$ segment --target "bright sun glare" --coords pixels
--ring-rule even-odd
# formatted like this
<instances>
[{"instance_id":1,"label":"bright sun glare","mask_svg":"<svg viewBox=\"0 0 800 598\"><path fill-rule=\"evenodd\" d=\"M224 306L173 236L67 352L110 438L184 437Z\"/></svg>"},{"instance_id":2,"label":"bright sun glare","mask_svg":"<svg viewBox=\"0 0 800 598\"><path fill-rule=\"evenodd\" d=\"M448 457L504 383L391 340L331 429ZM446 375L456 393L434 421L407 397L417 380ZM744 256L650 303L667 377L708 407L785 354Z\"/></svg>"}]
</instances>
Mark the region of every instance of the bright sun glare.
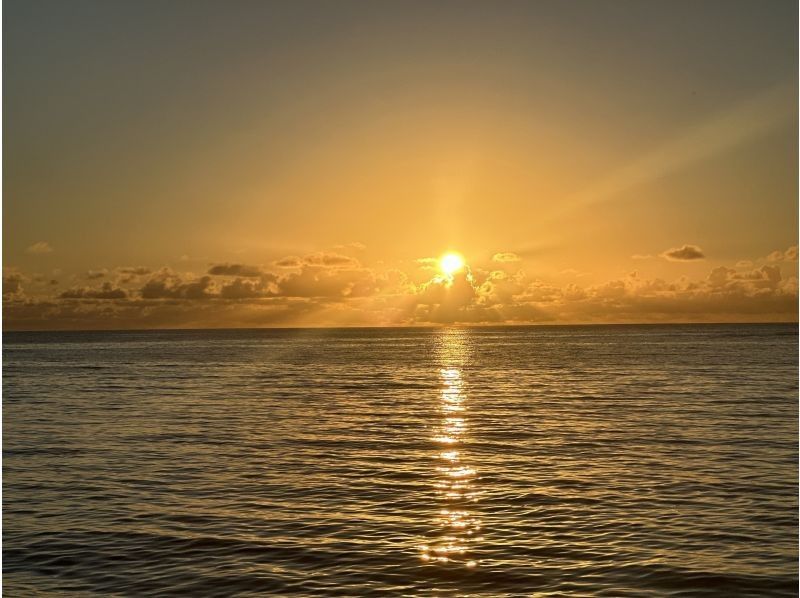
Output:
<instances>
[{"instance_id":1,"label":"bright sun glare","mask_svg":"<svg viewBox=\"0 0 800 598\"><path fill-rule=\"evenodd\" d=\"M462 269L464 265L464 260L460 254L452 252L444 254L440 259L439 266L443 273L449 276Z\"/></svg>"}]
</instances>

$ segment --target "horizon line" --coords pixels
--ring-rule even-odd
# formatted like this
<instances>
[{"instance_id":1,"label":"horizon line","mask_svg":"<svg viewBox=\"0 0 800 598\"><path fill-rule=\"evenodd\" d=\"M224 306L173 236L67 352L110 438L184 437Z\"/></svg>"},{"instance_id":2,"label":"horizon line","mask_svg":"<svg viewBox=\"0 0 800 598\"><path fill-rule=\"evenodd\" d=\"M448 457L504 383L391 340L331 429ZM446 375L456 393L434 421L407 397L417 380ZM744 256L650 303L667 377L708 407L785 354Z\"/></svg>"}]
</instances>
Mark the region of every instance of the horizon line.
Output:
<instances>
[{"instance_id":1,"label":"horizon line","mask_svg":"<svg viewBox=\"0 0 800 598\"><path fill-rule=\"evenodd\" d=\"M398 329L421 330L449 328L534 328L557 327L652 326L725 326L790 325L799 326L800 320L789 321L763 321L729 322L722 321L702 322L685 321L679 322L602 322L580 323L488 323L484 324L466 323L415 325L385 325L327 326L273 326L251 327L173 327L151 328L70 328L50 329L46 328L30 329L2 329L2 333L48 333L117 332L183 332L228 331L303 330L394 330Z\"/></svg>"}]
</instances>

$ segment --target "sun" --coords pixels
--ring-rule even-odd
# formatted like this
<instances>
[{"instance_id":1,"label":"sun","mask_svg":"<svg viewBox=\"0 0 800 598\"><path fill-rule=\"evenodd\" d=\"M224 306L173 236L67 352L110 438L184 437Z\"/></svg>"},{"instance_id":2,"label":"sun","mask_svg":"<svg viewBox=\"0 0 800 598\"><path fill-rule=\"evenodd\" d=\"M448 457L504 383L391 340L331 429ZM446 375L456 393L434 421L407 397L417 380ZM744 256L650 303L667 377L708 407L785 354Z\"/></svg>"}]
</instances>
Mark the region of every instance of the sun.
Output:
<instances>
[{"instance_id":1,"label":"sun","mask_svg":"<svg viewBox=\"0 0 800 598\"><path fill-rule=\"evenodd\" d=\"M445 275L450 276L462 269L465 264L463 257L459 254L454 252L448 252L441 257L439 261L439 266L441 270Z\"/></svg>"}]
</instances>

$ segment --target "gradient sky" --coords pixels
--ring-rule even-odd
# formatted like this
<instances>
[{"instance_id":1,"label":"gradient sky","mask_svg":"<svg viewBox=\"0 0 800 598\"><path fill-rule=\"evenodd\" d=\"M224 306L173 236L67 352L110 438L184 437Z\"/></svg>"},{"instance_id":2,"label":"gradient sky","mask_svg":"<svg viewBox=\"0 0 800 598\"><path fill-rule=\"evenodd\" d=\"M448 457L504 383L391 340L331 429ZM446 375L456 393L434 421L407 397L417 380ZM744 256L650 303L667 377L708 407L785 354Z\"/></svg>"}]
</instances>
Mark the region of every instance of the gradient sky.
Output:
<instances>
[{"instance_id":1,"label":"gradient sky","mask_svg":"<svg viewBox=\"0 0 800 598\"><path fill-rule=\"evenodd\" d=\"M492 2L266 1L5 1L4 6L4 328L134 328L141 327L569 322L797 320L797 6L795 1L540 0ZM460 251L470 267L451 280L442 279L429 260L448 250Z\"/></svg>"}]
</instances>

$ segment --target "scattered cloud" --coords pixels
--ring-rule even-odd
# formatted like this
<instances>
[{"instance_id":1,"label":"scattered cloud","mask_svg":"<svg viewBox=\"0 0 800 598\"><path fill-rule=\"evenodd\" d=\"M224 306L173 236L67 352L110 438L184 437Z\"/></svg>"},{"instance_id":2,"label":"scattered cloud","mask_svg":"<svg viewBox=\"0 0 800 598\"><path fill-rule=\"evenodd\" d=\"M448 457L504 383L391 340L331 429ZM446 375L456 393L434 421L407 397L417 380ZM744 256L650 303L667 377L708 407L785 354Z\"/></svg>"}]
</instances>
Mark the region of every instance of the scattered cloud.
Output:
<instances>
[{"instance_id":1,"label":"scattered cloud","mask_svg":"<svg viewBox=\"0 0 800 598\"><path fill-rule=\"evenodd\" d=\"M269 290L262 279L242 278L236 278L235 280L222 286L219 293L219 297L227 299L250 299L267 296Z\"/></svg>"},{"instance_id":2,"label":"scattered cloud","mask_svg":"<svg viewBox=\"0 0 800 598\"><path fill-rule=\"evenodd\" d=\"M313 266L304 266L300 271L291 273L277 279L275 295L289 297L324 298L364 297L373 294L377 289L377 284L375 276L371 271L364 269L355 269L325 268Z\"/></svg>"},{"instance_id":3,"label":"scattered cloud","mask_svg":"<svg viewBox=\"0 0 800 598\"><path fill-rule=\"evenodd\" d=\"M127 284L140 281L145 276L151 274L152 270L149 268L141 266L127 266L116 268L117 280L118 284Z\"/></svg>"},{"instance_id":4,"label":"scattered cloud","mask_svg":"<svg viewBox=\"0 0 800 598\"><path fill-rule=\"evenodd\" d=\"M117 272L124 275L143 276L151 273L153 271L151 269L146 267L140 266L132 267L131 265L126 267L120 267L116 269Z\"/></svg>"},{"instance_id":5,"label":"scattered cloud","mask_svg":"<svg viewBox=\"0 0 800 598\"><path fill-rule=\"evenodd\" d=\"M4 273L2 281L3 289L3 296L10 296L21 295L23 291L23 285L24 279L22 275L16 272L11 272L7 274Z\"/></svg>"},{"instance_id":6,"label":"scattered cloud","mask_svg":"<svg viewBox=\"0 0 800 598\"><path fill-rule=\"evenodd\" d=\"M258 277L262 275L262 271L259 267L240 264L235 264L224 263L214 265L208 270L208 274L218 276Z\"/></svg>"},{"instance_id":7,"label":"scattered cloud","mask_svg":"<svg viewBox=\"0 0 800 598\"><path fill-rule=\"evenodd\" d=\"M301 258L294 256L289 256L274 262L274 265L280 268L298 268L302 266L303 262Z\"/></svg>"},{"instance_id":8,"label":"scattered cloud","mask_svg":"<svg viewBox=\"0 0 800 598\"><path fill-rule=\"evenodd\" d=\"M744 262L712 269L707 276L692 280L682 277L672 281L646 277L637 271L596 285L560 284L530 276L522 270L511 272L498 261L495 270L465 269L448 278L431 272L421 278L419 267L408 273L396 269L378 270L324 253L297 259L296 268L271 272L242 264L213 264L205 275L163 268L155 272L143 267L123 267L113 270L118 277L99 286L78 286L59 293L57 289L48 290L47 277L23 290L23 285L35 279L14 269L5 269L3 280L5 327L10 328L102 328L328 325L400 325L458 323L612 322L797 320L797 274L780 260L754 267ZM669 250L685 257L702 251L692 245ZM432 266L436 259L417 260L415 265Z\"/></svg>"},{"instance_id":9,"label":"scattered cloud","mask_svg":"<svg viewBox=\"0 0 800 598\"><path fill-rule=\"evenodd\" d=\"M40 241L33 244L26 248L26 253L36 255L41 255L50 253L54 251L48 242Z\"/></svg>"},{"instance_id":10,"label":"scattered cloud","mask_svg":"<svg viewBox=\"0 0 800 598\"><path fill-rule=\"evenodd\" d=\"M649 254L635 254L631 256L632 259L637 260L644 260L651 259L655 256L653 256Z\"/></svg>"},{"instance_id":11,"label":"scattered cloud","mask_svg":"<svg viewBox=\"0 0 800 598\"><path fill-rule=\"evenodd\" d=\"M206 276L185 281L178 275L168 270L164 270L155 277L148 280L140 290L142 299L207 299L212 297L214 285L210 276Z\"/></svg>"},{"instance_id":12,"label":"scattered cloud","mask_svg":"<svg viewBox=\"0 0 800 598\"><path fill-rule=\"evenodd\" d=\"M680 247L668 249L660 254L660 256L670 261L690 261L703 259L706 257L699 246L686 244Z\"/></svg>"},{"instance_id":13,"label":"scattered cloud","mask_svg":"<svg viewBox=\"0 0 800 598\"><path fill-rule=\"evenodd\" d=\"M778 250L771 252L765 259L770 262L793 261L797 261L798 257L798 248L796 245L790 247L784 251Z\"/></svg>"},{"instance_id":14,"label":"scattered cloud","mask_svg":"<svg viewBox=\"0 0 800 598\"><path fill-rule=\"evenodd\" d=\"M337 250L344 250L342 251L351 250L362 251L366 249L366 245L362 243L358 242L353 242L349 243L336 245L333 248Z\"/></svg>"},{"instance_id":15,"label":"scattered cloud","mask_svg":"<svg viewBox=\"0 0 800 598\"><path fill-rule=\"evenodd\" d=\"M94 280L99 279L104 277L109 273L105 268L100 270L88 270L85 276L87 280Z\"/></svg>"},{"instance_id":16,"label":"scattered cloud","mask_svg":"<svg viewBox=\"0 0 800 598\"><path fill-rule=\"evenodd\" d=\"M493 254L492 261L501 263L516 262L520 262L521 258L515 253L509 252L503 252Z\"/></svg>"},{"instance_id":17,"label":"scattered cloud","mask_svg":"<svg viewBox=\"0 0 800 598\"><path fill-rule=\"evenodd\" d=\"M63 292L58 296L62 299L85 299L108 300L117 300L126 299L128 295L125 290L114 286L109 282L105 282L100 288L93 288L85 287L73 288Z\"/></svg>"},{"instance_id":18,"label":"scattered cloud","mask_svg":"<svg viewBox=\"0 0 800 598\"><path fill-rule=\"evenodd\" d=\"M436 258L426 257L414 260L414 263L418 264L419 268L424 271L439 271L439 260Z\"/></svg>"},{"instance_id":19,"label":"scattered cloud","mask_svg":"<svg viewBox=\"0 0 800 598\"><path fill-rule=\"evenodd\" d=\"M318 252L301 257L293 256L288 256L274 262L275 266L281 268L294 269L306 266L317 266L335 268L355 268L360 266L360 262L356 259L352 257L336 253L328 252Z\"/></svg>"},{"instance_id":20,"label":"scattered cloud","mask_svg":"<svg viewBox=\"0 0 800 598\"><path fill-rule=\"evenodd\" d=\"M354 258L340 254L323 252L319 252L306 256L303 260L305 264L315 266L338 267L355 267L359 266L359 262Z\"/></svg>"}]
</instances>

